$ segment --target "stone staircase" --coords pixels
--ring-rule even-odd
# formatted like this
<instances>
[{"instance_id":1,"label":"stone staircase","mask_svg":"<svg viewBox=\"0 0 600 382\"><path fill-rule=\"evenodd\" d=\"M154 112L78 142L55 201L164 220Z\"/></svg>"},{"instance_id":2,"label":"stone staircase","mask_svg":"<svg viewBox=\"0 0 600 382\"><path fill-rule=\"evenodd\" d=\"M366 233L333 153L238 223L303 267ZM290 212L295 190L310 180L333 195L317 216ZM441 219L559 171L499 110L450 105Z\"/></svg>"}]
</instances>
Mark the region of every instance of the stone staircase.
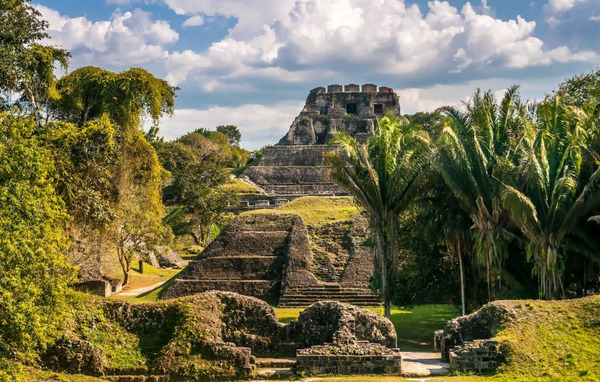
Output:
<instances>
[{"instance_id":1,"label":"stone staircase","mask_svg":"<svg viewBox=\"0 0 600 382\"><path fill-rule=\"evenodd\" d=\"M104 378L109 381L118 382L168 382L170 378L166 375L149 375L148 367L144 366L139 367L123 368L110 368L106 370L106 374Z\"/></svg>"},{"instance_id":2,"label":"stone staircase","mask_svg":"<svg viewBox=\"0 0 600 382\"><path fill-rule=\"evenodd\" d=\"M289 379L295 375L295 368L296 362L295 358L256 358L257 371L256 372L256 377L264 379Z\"/></svg>"},{"instance_id":3,"label":"stone staircase","mask_svg":"<svg viewBox=\"0 0 600 382\"><path fill-rule=\"evenodd\" d=\"M327 300L333 300L359 306L377 306L381 304L380 298L376 296L367 288L348 287L333 283L321 284L306 286L301 286L293 288L287 288L279 301L279 307L306 307L318 301Z\"/></svg>"}]
</instances>

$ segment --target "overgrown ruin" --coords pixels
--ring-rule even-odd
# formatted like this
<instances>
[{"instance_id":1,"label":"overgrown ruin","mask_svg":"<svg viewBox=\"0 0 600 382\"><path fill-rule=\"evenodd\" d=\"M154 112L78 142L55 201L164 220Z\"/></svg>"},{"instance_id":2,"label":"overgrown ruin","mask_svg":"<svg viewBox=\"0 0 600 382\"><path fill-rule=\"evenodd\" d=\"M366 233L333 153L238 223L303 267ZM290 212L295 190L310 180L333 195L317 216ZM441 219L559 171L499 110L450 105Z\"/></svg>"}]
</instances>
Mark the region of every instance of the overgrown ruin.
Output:
<instances>
[{"instance_id":1,"label":"overgrown ruin","mask_svg":"<svg viewBox=\"0 0 600 382\"><path fill-rule=\"evenodd\" d=\"M211 290L221 290L235 292L260 298L280 306L307 306L319 300L336 300L366 306L379 304L379 298L370 291L368 283L373 271L373 260L371 252L363 243L366 232L366 221L362 218L307 228L299 216L288 214L251 214L237 217L205 250L197 260L191 262L176 278L166 290L162 298L174 298Z\"/></svg>"}]
</instances>

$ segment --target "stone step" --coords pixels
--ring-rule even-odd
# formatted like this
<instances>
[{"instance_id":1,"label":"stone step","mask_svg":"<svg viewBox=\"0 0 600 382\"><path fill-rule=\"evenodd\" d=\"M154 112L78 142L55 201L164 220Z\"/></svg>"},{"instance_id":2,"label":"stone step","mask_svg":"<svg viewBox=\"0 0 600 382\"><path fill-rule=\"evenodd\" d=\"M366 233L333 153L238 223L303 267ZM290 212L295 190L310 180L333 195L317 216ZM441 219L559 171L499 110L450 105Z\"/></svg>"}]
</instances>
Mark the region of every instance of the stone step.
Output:
<instances>
[{"instance_id":1,"label":"stone step","mask_svg":"<svg viewBox=\"0 0 600 382\"><path fill-rule=\"evenodd\" d=\"M294 371L290 368L259 368L256 372L256 377L258 378L269 379L273 380L274 379L290 379L295 376Z\"/></svg>"},{"instance_id":2,"label":"stone step","mask_svg":"<svg viewBox=\"0 0 600 382\"><path fill-rule=\"evenodd\" d=\"M318 301L324 301L322 300L290 300L286 301L280 301L278 306L282 308L287 307L305 307L309 306ZM381 305L381 301L377 300L350 300L332 299L327 300L330 301L337 301L353 305L360 306L375 307Z\"/></svg>"},{"instance_id":3,"label":"stone step","mask_svg":"<svg viewBox=\"0 0 600 382\"><path fill-rule=\"evenodd\" d=\"M295 358L256 358L256 364L258 368L291 368L295 366L296 362Z\"/></svg>"},{"instance_id":4,"label":"stone step","mask_svg":"<svg viewBox=\"0 0 600 382\"><path fill-rule=\"evenodd\" d=\"M290 290L292 291L286 291L285 296L305 296L309 295L314 296L325 296L334 295L365 296L373 296L372 292L361 290L354 290L356 291L351 290L327 291L323 290L311 291L296 291Z\"/></svg>"},{"instance_id":5,"label":"stone step","mask_svg":"<svg viewBox=\"0 0 600 382\"><path fill-rule=\"evenodd\" d=\"M144 366L140 366L138 367L125 367L117 368L119 367L111 368L107 368L105 372L105 374L112 376L125 375L147 375L149 371L148 372L148 367Z\"/></svg>"},{"instance_id":6,"label":"stone step","mask_svg":"<svg viewBox=\"0 0 600 382\"><path fill-rule=\"evenodd\" d=\"M281 300L285 300L294 299L294 300L311 299L331 300L340 299L360 299L379 300L379 297L371 295L361 294L346 294L340 293L338 294L333 294L321 295L317 294L295 295L290 295L286 294L279 299Z\"/></svg>"},{"instance_id":7,"label":"stone step","mask_svg":"<svg viewBox=\"0 0 600 382\"><path fill-rule=\"evenodd\" d=\"M170 380L169 376L165 375L110 375L108 376L104 376L103 378L109 381L114 382L169 382Z\"/></svg>"},{"instance_id":8,"label":"stone step","mask_svg":"<svg viewBox=\"0 0 600 382\"><path fill-rule=\"evenodd\" d=\"M336 301L365 301L378 302L381 300L374 296L325 296L301 296L303 297L295 296L280 297L280 303L292 301L304 301L308 302L313 301L326 301L331 300Z\"/></svg>"},{"instance_id":9,"label":"stone step","mask_svg":"<svg viewBox=\"0 0 600 382\"><path fill-rule=\"evenodd\" d=\"M311 306L315 301L308 303L296 303L294 302L282 303L278 305L278 308L306 308ZM366 302L358 302L338 301L341 302L360 307L370 308L371 307L375 308L376 307L380 307L382 303Z\"/></svg>"},{"instance_id":10,"label":"stone step","mask_svg":"<svg viewBox=\"0 0 600 382\"><path fill-rule=\"evenodd\" d=\"M381 301L377 298L337 298L333 297L327 298L312 298L309 297L305 298L293 298L279 299L279 304L284 304L292 302L302 302L311 303L319 301L337 301L354 303L357 302L363 302L378 303Z\"/></svg>"}]
</instances>

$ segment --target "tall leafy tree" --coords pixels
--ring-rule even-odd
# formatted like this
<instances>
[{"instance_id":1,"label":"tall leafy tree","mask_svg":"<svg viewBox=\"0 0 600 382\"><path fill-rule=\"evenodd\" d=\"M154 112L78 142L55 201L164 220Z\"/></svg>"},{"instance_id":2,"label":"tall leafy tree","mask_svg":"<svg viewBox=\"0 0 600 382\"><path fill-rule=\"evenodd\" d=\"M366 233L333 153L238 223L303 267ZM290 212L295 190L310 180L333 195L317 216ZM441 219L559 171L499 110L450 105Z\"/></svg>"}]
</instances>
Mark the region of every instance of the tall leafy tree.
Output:
<instances>
[{"instance_id":1,"label":"tall leafy tree","mask_svg":"<svg viewBox=\"0 0 600 382\"><path fill-rule=\"evenodd\" d=\"M232 146L239 146L240 141L241 137L241 134L238 127L234 125L220 125L216 127L216 131L220 132L226 135L229 140L229 144Z\"/></svg>"},{"instance_id":2,"label":"tall leafy tree","mask_svg":"<svg viewBox=\"0 0 600 382\"><path fill-rule=\"evenodd\" d=\"M582 165L587 147L588 132L596 129L593 119L580 108L565 105L558 95L539 106L537 123L522 141L519 154L519 181L513 185L505 185L501 195L504 208L510 212L512 218L527 238L527 257L534 262L534 270L539 280L539 294L541 298L564 297L563 272L567 253L580 248L568 239L577 230L579 236L576 240L581 240L584 233L579 227L600 204L600 171L596 163L592 172L582 171ZM588 243L592 242L594 238L586 237L583 242Z\"/></svg>"},{"instance_id":3,"label":"tall leafy tree","mask_svg":"<svg viewBox=\"0 0 600 382\"><path fill-rule=\"evenodd\" d=\"M422 179L420 175L429 162L431 153L430 140L425 132L416 130L403 120L393 115L387 115L378 122L378 126L374 134L365 144L361 144L346 132L334 131L330 144L336 148L328 152L327 159L332 168L331 176L340 186L352 194L359 205L366 211L370 224L372 244L378 271L381 278L381 289L384 301L385 316L389 318L391 311L391 298L389 284L391 273L397 263L398 257L397 229L399 213L406 209L421 189Z\"/></svg>"},{"instance_id":4,"label":"tall leafy tree","mask_svg":"<svg viewBox=\"0 0 600 382\"><path fill-rule=\"evenodd\" d=\"M80 68L62 77L57 83L56 87L60 97L53 106L63 118L81 125L89 120L97 118L106 113L112 121L122 128L140 128L143 116L149 116L155 125L163 114L170 115L174 112L176 87L171 86L165 81L156 77L144 69L134 68L118 73L113 72L100 68L88 66Z\"/></svg>"},{"instance_id":5,"label":"tall leafy tree","mask_svg":"<svg viewBox=\"0 0 600 382\"><path fill-rule=\"evenodd\" d=\"M204 162L187 168L179 173L174 183L177 191L179 201L186 209L189 215L197 233L196 240L198 244L205 245L209 244L212 238L211 234L213 227L219 218L230 204L234 204L238 202L237 195L233 191L224 189L218 186L225 184L229 176L227 170L218 166L214 163Z\"/></svg>"},{"instance_id":6,"label":"tall leafy tree","mask_svg":"<svg viewBox=\"0 0 600 382\"><path fill-rule=\"evenodd\" d=\"M507 252L507 241L511 236L508 216L502 208L500 198L501 184L499 180L513 175L515 167L514 154L523 138L526 110L520 102L517 85L507 90L499 104L490 91L483 93L477 90L471 100L465 104L466 112L452 107L445 107L440 110L450 118L443 130L438 142L440 149L437 158L437 166L446 183L457 199L461 207L471 219L477 254L487 270L488 299L492 300L492 289L495 279L501 280L502 262Z\"/></svg>"},{"instance_id":7,"label":"tall leafy tree","mask_svg":"<svg viewBox=\"0 0 600 382\"><path fill-rule=\"evenodd\" d=\"M40 40L49 37L44 30L48 27L47 22L41 19L41 14L29 4L29 0L0 0L0 90L6 95L15 95L22 107L31 111L36 111L50 99L56 96L54 87L56 79L54 73L54 65L59 65L66 69L70 54L63 49L39 44ZM3 98L5 104L10 104L13 100Z\"/></svg>"},{"instance_id":8,"label":"tall leafy tree","mask_svg":"<svg viewBox=\"0 0 600 382\"><path fill-rule=\"evenodd\" d=\"M51 341L64 317L69 282L73 281L74 271L67 262L63 253L67 245L64 232L68 217L62 202L53 186L54 165L50 153L35 134L36 124L33 118L18 118L5 112L0 114L0 356L27 354Z\"/></svg>"}]
</instances>

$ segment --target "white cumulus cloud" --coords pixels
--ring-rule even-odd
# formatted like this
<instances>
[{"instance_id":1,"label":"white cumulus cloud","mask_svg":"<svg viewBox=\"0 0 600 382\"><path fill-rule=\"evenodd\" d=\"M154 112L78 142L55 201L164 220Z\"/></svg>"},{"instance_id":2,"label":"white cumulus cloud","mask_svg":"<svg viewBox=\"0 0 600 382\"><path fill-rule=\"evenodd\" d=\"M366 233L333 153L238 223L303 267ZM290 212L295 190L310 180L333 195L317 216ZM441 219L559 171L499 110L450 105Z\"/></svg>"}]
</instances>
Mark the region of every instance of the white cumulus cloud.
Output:
<instances>
[{"instance_id":1,"label":"white cumulus cloud","mask_svg":"<svg viewBox=\"0 0 600 382\"><path fill-rule=\"evenodd\" d=\"M178 109L172 117L166 117L161 120L161 134L168 140L174 139L198 128L203 127L213 130L217 125L230 124L238 126L242 135L241 143L243 147L252 150L260 148L267 142L276 143L287 131L291 123L302 107L302 103L294 102L289 102L268 106L257 104L247 104L236 107L224 107L218 106L205 109Z\"/></svg>"},{"instance_id":2,"label":"white cumulus cloud","mask_svg":"<svg viewBox=\"0 0 600 382\"><path fill-rule=\"evenodd\" d=\"M94 64L102 63L112 65L121 65L128 66L141 64L163 57L166 52L165 45L175 43L179 37L178 33L171 28L168 22L160 20L152 20L150 13L139 9L129 12L115 12L109 20L93 22L84 17L69 18L52 9L41 5L35 5L49 25L48 32L52 39L52 44L57 44L71 51L81 49L80 55L87 61Z\"/></svg>"},{"instance_id":3,"label":"white cumulus cloud","mask_svg":"<svg viewBox=\"0 0 600 382\"><path fill-rule=\"evenodd\" d=\"M267 67L272 69L270 75L282 81L320 71L347 72L367 72L399 78L413 78L417 76L440 76L468 71L480 73L509 69L515 70L568 62L600 62L598 55L591 51L573 51L566 45L547 48L543 40L535 36L536 22L527 20L520 16L513 19L503 20L478 11L468 2L459 10L448 2L436 0L428 2L428 10L424 15L416 4L410 5L400 0L320 0L266 1L264 14L256 15L256 1L241 2L230 0L218 1L166 0L167 4L180 14L220 14L236 18L238 22L229 35L203 52L186 51L170 53L165 61L169 78L178 84L195 77L204 86L208 83L216 85L229 79L260 76ZM490 10L486 2L482 2L484 10Z\"/></svg>"}]
</instances>

